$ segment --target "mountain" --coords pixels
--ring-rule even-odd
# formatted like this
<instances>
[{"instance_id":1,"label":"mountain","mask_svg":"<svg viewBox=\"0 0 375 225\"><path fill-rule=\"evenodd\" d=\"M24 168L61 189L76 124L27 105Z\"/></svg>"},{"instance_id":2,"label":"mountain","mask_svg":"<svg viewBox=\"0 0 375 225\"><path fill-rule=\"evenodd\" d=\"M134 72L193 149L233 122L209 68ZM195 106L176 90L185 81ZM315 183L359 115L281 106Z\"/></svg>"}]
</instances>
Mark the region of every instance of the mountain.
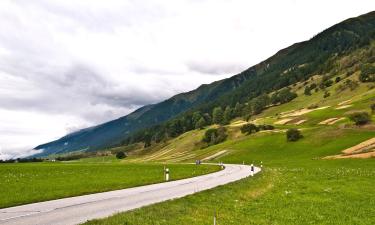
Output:
<instances>
[{"instance_id":1,"label":"mountain","mask_svg":"<svg viewBox=\"0 0 375 225\"><path fill-rule=\"evenodd\" d=\"M137 130L155 125L174 117L178 114L205 102L213 101L225 93L232 91L237 88L251 76L251 73L234 76L206 85L202 85L195 90L189 92L176 95L164 101L157 104L143 106L130 114L119 118L96 126L83 129L65 136L57 140L34 147L38 150L43 149L43 152L34 156L38 157L53 154L65 153L73 151L82 150L88 151L95 150L119 144L129 134Z\"/></svg>"},{"instance_id":2,"label":"mountain","mask_svg":"<svg viewBox=\"0 0 375 225\"><path fill-rule=\"evenodd\" d=\"M201 86L195 90L177 95L157 104L145 106L128 115L109 122L72 133L55 141L40 145L35 148L45 150L38 156L82 150L90 151L118 145L127 137L134 133L171 120L179 118L195 111L206 112L210 113L215 106L233 106L237 103L246 103L262 95L277 91L301 81L305 81L314 75L319 74L329 76L333 71L333 64L336 58L368 45L375 39L375 11L370 13L354 18L348 19L325 30L307 41L301 42L281 50L271 57L260 63L232 77Z\"/></svg>"}]
</instances>

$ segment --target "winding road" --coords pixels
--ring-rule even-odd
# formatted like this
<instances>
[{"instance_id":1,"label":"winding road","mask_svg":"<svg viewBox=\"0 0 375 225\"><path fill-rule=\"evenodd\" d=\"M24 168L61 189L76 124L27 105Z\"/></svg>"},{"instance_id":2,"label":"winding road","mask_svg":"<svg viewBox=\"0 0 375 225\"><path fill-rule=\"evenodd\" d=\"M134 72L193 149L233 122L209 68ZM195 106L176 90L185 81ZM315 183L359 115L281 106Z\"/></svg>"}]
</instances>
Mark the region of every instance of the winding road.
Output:
<instances>
[{"instance_id":1,"label":"winding road","mask_svg":"<svg viewBox=\"0 0 375 225\"><path fill-rule=\"evenodd\" d=\"M118 213L142 207L148 205L172 199L178 198L222 185L242 179L251 175L251 170L250 166L244 165L224 164L225 168L218 172L191 178L168 182L137 187L120 190L67 198L13 207L0 209L0 224L35 225L66 225L83 223L88 220L106 217ZM255 167L255 173L259 172L260 168Z\"/></svg>"}]
</instances>

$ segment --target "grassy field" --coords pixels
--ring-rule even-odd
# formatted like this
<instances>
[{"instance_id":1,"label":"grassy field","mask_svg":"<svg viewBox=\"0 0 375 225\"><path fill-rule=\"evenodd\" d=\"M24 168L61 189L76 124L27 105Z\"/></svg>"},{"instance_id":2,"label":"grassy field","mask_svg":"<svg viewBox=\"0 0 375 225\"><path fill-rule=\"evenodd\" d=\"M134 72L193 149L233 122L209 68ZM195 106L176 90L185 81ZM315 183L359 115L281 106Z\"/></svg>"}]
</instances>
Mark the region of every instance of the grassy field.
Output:
<instances>
[{"instance_id":1,"label":"grassy field","mask_svg":"<svg viewBox=\"0 0 375 225\"><path fill-rule=\"evenodd\" d=\"M233 142L229 141L212 148L225 149L232 148L231 154L221 157L220 161L233 163L254 162L258 164L263 161L265 169L260 175L180 199L154 205L114 216L107 219L91 221L87 224L212 224L213 215L216 210L218 217L218 224L374 224L373 210L375 206L375 195L373 191L375 184L375 161L371 159L355 160L326 160L318 159L319 157L334 154L345 148L375 136L375 131L352 129L337 130L330 127L323 129L312 129L304 132L304 138L298 142L287 144L284 133L268 134L260 134L248 136L240 141Z\"/></svg>"},{"instance_id":2,"label":"grassy field","mask_svg":"<svg viewBox=\"0 0 375 225\"><path fill-rule=\"evenodd\" d=\"M139 164L122 163L111 156L106 158L92 158L84 159L80 162L72 162L62 163L58 162L52 163L34 163L0 164L0 208L41 201L61 198L66 197L113 190L137 186L154 183L163 182L163 164ZM198 167L194 165L182 164L170 164L167 165L171 172L171 179L173 180L205 174L219 170L219 167L203 165Z\"/></svg>"},{"instance_id":3,"label":"grassy field","mask_svg":"<svg viewBox=\"0 0 375 225\"><path fill-rule=\"evenodd\" d=\"M304 89L299 89L299 97L289 103L276 107L271 107L251 120L259 124L271 124L285 117L281 117L282 112L304 108L312 104L330 107L300 115L287 117L297 121L303 119L307 121L299 125L292 124L276 125L276 132L261 132L247 136L239 134L239 127L234 124L228 125L229 139L223 143L202 149L197 144L205 131L197 130L186 133L153 150L149 153L137 156L139 161L145 160L166 161L170 160L181 161L189 161L211 155L224 150L227 152L212 161L227 163L254 163L258 166L262 161L265 169L257 176L179 199L157 204L117 215L104 219L91 221L86 224L164 224L213 224L213 214L217 212L217 224L347 224L375 224L374 210L375 206L375 162L374 158L364 159L327 160L322 157L338 154L343 150L371 138L375 137L375 126L357 127L347 118L348 113L359 110L370 112L369 105L375 102L375 91L362 84L354 91L335 92L337 83L328 89L331 93L331 97L323 98L321 92L308 96L301 94ZM300 128L304 137L296 142L286 142L285 129L292 128ZM319 125L320 122L333 117L346 118L332 125ZM343 109L337 109L344 100L348 102L343 105L351 105Z\"/></svg>"}]
</instances>

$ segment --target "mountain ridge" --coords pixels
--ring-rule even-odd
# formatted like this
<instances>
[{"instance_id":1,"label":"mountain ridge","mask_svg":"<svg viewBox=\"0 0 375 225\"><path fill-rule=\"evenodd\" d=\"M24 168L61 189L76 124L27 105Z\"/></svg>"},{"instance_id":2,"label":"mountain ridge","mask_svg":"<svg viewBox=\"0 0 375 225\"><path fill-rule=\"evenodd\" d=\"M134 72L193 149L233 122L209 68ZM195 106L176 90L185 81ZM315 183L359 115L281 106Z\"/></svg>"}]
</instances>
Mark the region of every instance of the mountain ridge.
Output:
<instances>
[{"instance_id":1,"label":"mountain ridge","mask_svg":"<svg viewBox=\"0 0 375 225\"><path fill-rule=\"evenodd\" d=\"M375 11L360 16L347 19L322 31L309 40L296 43L280 50L276 54L238 74L225 79L202 85L194 90L176 95L159 103L142 107L130 114L102 124L84 129L51 142L34 147L45 150L38 156L43 156L51 154L62 153L78 150L96 150L120 144L125 138L136 131L156 125L177 117L186 112L197 110L203 112L210 112L214 106L232 106L239 102L245 102L263 94L276 91L302 80L309 79L312 75L327 71L332 59L338 54L342 54L368 44L375 36Z\"/></svg>"}]
</instances>

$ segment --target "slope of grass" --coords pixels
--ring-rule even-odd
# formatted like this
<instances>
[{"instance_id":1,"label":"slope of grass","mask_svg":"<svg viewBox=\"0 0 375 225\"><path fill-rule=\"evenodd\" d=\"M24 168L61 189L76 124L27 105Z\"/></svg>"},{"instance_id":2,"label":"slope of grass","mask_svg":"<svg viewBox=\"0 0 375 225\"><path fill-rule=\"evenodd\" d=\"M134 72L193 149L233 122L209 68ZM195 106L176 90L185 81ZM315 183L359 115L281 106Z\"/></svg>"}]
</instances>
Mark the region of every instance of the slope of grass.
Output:
<instances>
[{"instance_id":1,"label":"slope of grass","mask_svg":"<svg viewBox=\"0 0 375 225\"><path fill-rule=\"evenodd\" d=\"M375 132L361 129L344 129L336 130L330 127L311 129L303 132L305 138L292 144L285 141L285 134L259 134L245 137L235 142L229 141L211 148L224 149L232 148L231 154L221 157L220 161L234 163L255 162L259 165L260 160L264 162L264 170L260 175L180 199L166 202L123 213L101 220L90 221L86 224L212 224L213 216L215 210L218 216L217 224L374 224L373 209L375 205L375 197L373 193L375 170L375 163L374 159L354 160L321 160L319 157L339 152L343 149L375 136Z\"/></svg>"},{"instance_id":2,"label":"slope of grass","mask_svg":"<svg viewBox=\"0 0 375 225\"><path fill-rule=\"evenodd\" d=\"M195 143L200 139L198 134L203 135L203 131L192 131L172 140L173 145L166 144L163 148L168 150L174 146L173 150L164 154L163 158L176 157L176 153L180 153L177 158L188 161L195 159L183 157L194 152L195 157L201 158L226 149L227 153L214 160L214 162L258 164L263 163L264 169L260 175L180 199L157 204L128 212L115 215L106 219L90 221L89 224L212 224L214 212L218 215L217 224L374 224L375 220L372 212L375 205L375 197L373 193L375 169L375 159L322 160L322 157L336 154L345 149L375 136L375 130L371 128L364 128L356 127L347 119L333 125L319 125L319 122L332 117L347 117L348 112L359 110L369 111L369 105L375 101L375 92L363 84L355 90L338 93L334 92L335 85L329 89L333 94L324 100L319 92L309 96L301 95L296 99L286 104L268 109L252 120L259 124L271 124L280 119L280 113L285 111L296 110L307 107L312 103L330 107L294 117L297 119L306 119L307 121L300 125L289 124L283 125L276 125L278 132L261 132L246 136L237 134L240 127L234 123L228 126L229 139L223 143L203 149L198 148ZM296 142L287 142L284 130L291 127L300 128L304 137ZM340 102L350 100L351 107L343 109L336 109ZM155 150L152 154L158 154L159 150Z\"/></svg>"},{"instance_id":3,"label":"slope of grass","mask_svg":"<svg viewBox=\"0 0 375 225\"><path fill-rule=\"evenodd\" d=\"M137 186L154 183L163 182L163 164L139 164L113 163L111 159L105 163L97 163L99 158L84 159L85 162L53 163L28 163L0 164L0 208L29 203L80 195L113 190ZM180 179L195 176L212 172L219 170L219 166L213 166L203 165L198 167L194 165L181 164L166 165L170 168L172 180Z\"/></svg>"}]
</instances>

